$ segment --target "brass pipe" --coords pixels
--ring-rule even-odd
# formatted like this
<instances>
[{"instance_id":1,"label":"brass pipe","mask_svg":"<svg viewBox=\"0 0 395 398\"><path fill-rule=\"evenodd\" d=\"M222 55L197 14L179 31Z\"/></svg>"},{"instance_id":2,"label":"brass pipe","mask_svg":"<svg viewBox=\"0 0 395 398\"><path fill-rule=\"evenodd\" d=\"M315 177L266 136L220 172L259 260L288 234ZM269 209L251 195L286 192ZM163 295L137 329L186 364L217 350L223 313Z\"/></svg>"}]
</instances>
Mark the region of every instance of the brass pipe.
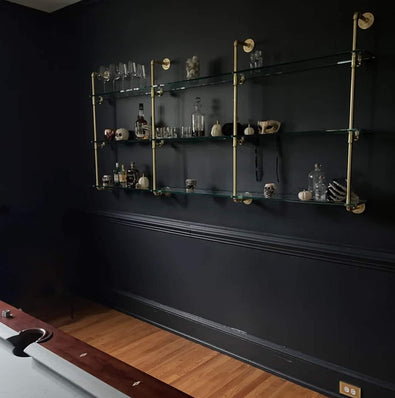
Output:
<instances>
[{"instance_id":1,"label":"brass pipe","mask_svg":"<svg viewBox=\"0 0 395 398\"><path fill-rule=\"evenodd\" d=\"M151 69L151 126L152 148L152 187L154 194L156 190L156 146L155 123L155 101L154 78L154 68L155 60L151 60L151 65L150 63Z\"/></svg>"},{"instance_id":2,"label":"brass pipe","mask_svg":"<svg viewBox=\"0 0 395 398\"><path fill-rule=\"evenodd\" d=\"M237 115L238 107L237 109L238 81L237 75L238 61L238 47L239 41L235 39L234 43L233 62L234 60L233 73L233 145L233 189L232 194L234 200L237 195Z\"/></svg>"},{"instance_id":3,"label":"brass pipe","mask_svg":"<svg viewBox=\"0 0 395 398\"><path fill-rule=\"evenodd\" d=\"M95 86L95 79L96 73L92 71L91 75L92 93L92 101L93 123L93 129L94 137L93 141L94 143L94 152L95 174L95 185L97 189L99 189L99 185L98 164L98 157L97 148L98 150L97 141L97 130L96 111L96 107Z\"/></svg>"},{"instance_id":4,"label":"brass pipe","mask_svg":"<svg viewBox=\"0 0 395 398\"><path fill-rule=\"evenodd\" d=\"M355 12L353 16L353 28L352 49L351 72L350 94L349 117L348 149L347 166L347 180L346 207L347 211L352 211L351 200L351 190L352 168L352 162L353 146L354 134L352 130L354 121L354 107L355 85L356 54L357 32L357 27L359 15L359 12Z\"/></svg>"}]
</instances>

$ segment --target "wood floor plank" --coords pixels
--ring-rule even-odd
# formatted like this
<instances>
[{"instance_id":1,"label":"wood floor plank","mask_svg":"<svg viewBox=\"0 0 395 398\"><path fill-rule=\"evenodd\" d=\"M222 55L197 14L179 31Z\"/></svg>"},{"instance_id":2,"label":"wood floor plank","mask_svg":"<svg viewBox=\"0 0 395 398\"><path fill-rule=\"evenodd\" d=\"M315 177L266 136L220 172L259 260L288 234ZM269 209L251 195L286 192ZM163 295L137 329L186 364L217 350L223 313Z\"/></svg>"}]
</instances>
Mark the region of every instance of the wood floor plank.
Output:
<instances>
[{"instance_id":1,"label":"wood floor plank","mask_svg":"<svg viewBox=\"0 0 395 398\"><path fill-rule=\"evenodd\" d=\"M320 394L242 362L197 343L150 324L114 310L87 300L80 299L76 305L76 315L74 319L69 318L66 305L64 314L57 314L51 318L51 311L40 309L46 317L37 316L47 322L107 353L197 398L327 398Z\"/></svg>"}]
</instances>

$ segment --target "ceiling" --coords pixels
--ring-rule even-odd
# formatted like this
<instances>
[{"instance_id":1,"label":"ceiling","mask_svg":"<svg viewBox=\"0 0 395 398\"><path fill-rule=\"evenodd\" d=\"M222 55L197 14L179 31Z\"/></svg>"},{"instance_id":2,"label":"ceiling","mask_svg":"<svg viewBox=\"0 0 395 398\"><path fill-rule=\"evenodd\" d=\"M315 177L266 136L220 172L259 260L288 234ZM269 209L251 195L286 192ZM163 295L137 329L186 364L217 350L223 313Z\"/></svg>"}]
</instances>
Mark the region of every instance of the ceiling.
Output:
<instances>
[{"instance_id":1,"label":"ceiling","mask_svg":"<svg viewBox=\"0 0 395 398\"><path fill-rule=\"evenodd\" d=\"M54 11L58 10L72 4L79 2L81 0L8 0L8 1L39 10L50 13Z\"/></svg>"}]
</instances>

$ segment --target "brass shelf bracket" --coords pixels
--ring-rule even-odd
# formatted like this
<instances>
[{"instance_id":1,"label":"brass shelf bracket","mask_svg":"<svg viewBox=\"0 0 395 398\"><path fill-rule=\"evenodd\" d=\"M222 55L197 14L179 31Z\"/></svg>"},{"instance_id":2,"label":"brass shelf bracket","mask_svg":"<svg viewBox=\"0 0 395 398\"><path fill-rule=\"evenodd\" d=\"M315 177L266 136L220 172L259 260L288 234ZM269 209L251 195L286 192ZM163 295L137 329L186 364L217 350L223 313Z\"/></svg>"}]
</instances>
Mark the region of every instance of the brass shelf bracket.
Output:
<instances>
[{"instance_id":1,"label":"brass shelf bracket","mask_svg":"<svg viewBox=\"0 0 395 398\"><path fill-rule=\"evenodd\" d=\"M254 49L255 44L253 39L249 38L243 41L237 40L234 41L233 52L233 133L232 137L233 157L233 183L232 196L235 203L241 201L237 199L237 147L238 143L237 130L238 108L238 85L241 84L241 80L237 73L238 69L238 47L242 45L244 52L249 53Z\"/></svg>"},{"instance_id":2,"label":"brass shelf bracket","mask_svg":"<svg viewBox=\"0 0 395 398\"><path fill-rule=\"evenodd\" d=\"M156 179L156 142L155 119L155 97L157 94L156 90L159 89L155 85L154 68L155 64L161 65L164 70L168 70L170 68L171 62L169 58L165 58L162 60L151 60L150 64L151 70L151 115L152 147L152 189L155 196L161 195L157 192ZM163 88L162 93L163 95Z\"/></svg>"},{"instance_id":3,"label":"brass shelf bracket","mask_svg":"<svg viewBox=\"0 0 395 398\"><path fill-rule=\"evenodd\" d=\"M349 117L348 149L347 166L347 179L346 210L360 215L365 209L365 204L353 206L351 204L351 189L353 142L359 138L359 132L357 133L353 132L354 118L354 109L355 87L355 70L357 66L357 36L358 26L362 29L368 29L373 25L374 19L373 14L366 12L362 14L356 11L353 15L353 27L352 48L351 71L350 94Z\"/></svg>"}]
</instances>

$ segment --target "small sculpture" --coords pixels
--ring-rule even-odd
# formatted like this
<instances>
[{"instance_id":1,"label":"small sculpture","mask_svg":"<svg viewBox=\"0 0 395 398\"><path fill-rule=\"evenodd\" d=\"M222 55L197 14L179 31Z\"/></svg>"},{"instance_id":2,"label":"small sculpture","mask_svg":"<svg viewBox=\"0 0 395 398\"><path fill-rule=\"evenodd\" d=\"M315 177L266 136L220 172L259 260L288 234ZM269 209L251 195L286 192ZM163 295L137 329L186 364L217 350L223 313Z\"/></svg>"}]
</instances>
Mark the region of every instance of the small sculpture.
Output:
<instances>
[{"instance_id":1,"label":"small sculpture","mask_svg":"<svg viewBox=\"0 0 395 398\"><path fill-rule=\"evenodd\" d=\"M215 137L216 136L222 136L222 127L217 120L216 124L213 125L211 129L211 136Z\"/></svg>"},{"instance_id":2,"label":"small sculpture","mask_svg":"<svg viewBox=\"0 0 395 398\"><path fill-rule=\"evenodd\" d=\"M191 79L198 78L200 74L200 65L199 58L196 56L191 57L193 58L188 58L186 62L186 70L187 76L186 74L187 79Z\"/></svg>"},{"instance_id":3,"label":"small sculpture","mask_svg":"<svg viewBox=\"0 0 395 398\"><path fill-rule=\"evenodd\" d=\"M304 201L308 201L312 199L312 192L311 192L307 190L303 190L299 192L298 195L299 200Z\"/></svg>"},{"instance_id":4,"label":"small sculpture","mask_svg":"<svg viewBox=\"0 0 395 398\"><path fill-rule=\"evenodd\" d=\"M249 125L251 124L248 124L248 128L247 126L244 130L244 135L254 135L255 133L254 129L252 129L254 128Z\"/></svg>"},{"instance_id":5,"label":"small sculpture","mask_svg":"<svg viewBox=\"0 0 395 398\"><path fill-rule=\"evenodd\" d=\"M104 130L104 134L105 138L109 141L112 141L113 140L115 135L115 131L113 129L109 129L109 128Z\"/></svg>"},{"instance_id":6,"label":"small sculpture","mask_svg":"<svg viewBox=\"0 0 395 398\"><path fill-rule=\"evenodd\" d=\"M115 140L117 141L128 140L129 138L129 131L127 129L123 128L120 128L115 131Z\"/></svg>"},{"instance_id":7,"label":"small sculpture","mask_svg":"<svg viewBox=\"0 0 395 398\"><path fill-rule=\"evenodd\" d=\"M138 189L142 189L146 190L149 189L149 180L143 173L142 177L140 177L137 184L136 183L136 188Z\"/></svg>"},{"instance_id":8,"label":"small sculpture","mask_svg":"<svg viewBox=\"0 0 395 398\"><path fill-rule=\"evenodd\" d=\"M270 198L274 196L276 188L276 184L274 183L266 183L264 186L264 197L266 198Z\"/></svg>"},{"instance_id":9,"label":"small sculpture","mask_svg":"<svg viewBox=\"0 0 395 398\"><path fill-rule=\"evenodd\" d=\"M274 120L268 120L266 121L258 121L257 123L259 131L259 134L271 134L276 133L279 131L281 124L281 122Z\"/></svg>"},{"instance_id":10,"label":"small sculpture","mask_svg":"<svg viewBox=\"0 0 395 398\"><path fill-rule=\"evenodd\" d=\"M347 183L345 179L342 181L341 179L342 185L339 181L335 179L330 183L328 185L328 198L330 201L337 202L344 202L346 201L347 193L347 186L346 188ZM357 195L352 191L351 190L350 200L352 204L359 203L359 196Z\"/></svg>"},{"instance_id":11,"label":"small sculpture","mask_svg":"<svg viewBox=\"0 0 395 398\"><path fill-rule=\"evenodd\" d=\"M195 179L187 179L185 180L186 188L186 192L189 193L195 192L194 191L197 184L197 180Z\"/></svg>"}]
</instances>

